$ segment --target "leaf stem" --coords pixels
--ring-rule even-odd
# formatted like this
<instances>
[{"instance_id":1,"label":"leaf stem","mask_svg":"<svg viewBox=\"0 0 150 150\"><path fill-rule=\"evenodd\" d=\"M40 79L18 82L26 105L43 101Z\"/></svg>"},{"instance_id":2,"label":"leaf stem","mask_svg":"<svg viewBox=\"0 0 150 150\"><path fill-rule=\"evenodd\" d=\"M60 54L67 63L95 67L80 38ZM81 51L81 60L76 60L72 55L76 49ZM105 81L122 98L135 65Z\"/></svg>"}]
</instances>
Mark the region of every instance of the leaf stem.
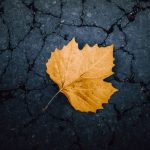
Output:
<instances>
[{"instance_id":1,"label":"leaf stem","mask_svg":"<svg viewBox=\"0 0 150 150\"><path fill-rule=\"evenodd\" d=\"M54 99L61 91L63 89L60 89L50 100L47 104L42 110L45 112Z\"/></svg>"}]
</instances>

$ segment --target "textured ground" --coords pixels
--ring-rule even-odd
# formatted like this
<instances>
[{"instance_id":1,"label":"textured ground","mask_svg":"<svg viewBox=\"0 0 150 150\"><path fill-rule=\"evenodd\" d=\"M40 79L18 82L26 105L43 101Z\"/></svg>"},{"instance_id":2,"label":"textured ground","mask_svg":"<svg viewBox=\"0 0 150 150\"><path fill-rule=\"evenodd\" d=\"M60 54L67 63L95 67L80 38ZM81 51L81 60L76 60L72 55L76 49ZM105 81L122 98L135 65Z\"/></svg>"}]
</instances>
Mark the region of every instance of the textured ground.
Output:
<instances>
[{"instance_id":1,"label":"textured ground","mask_svg":"<svg viewBox=\"0 0 150 150\"><path fill-rule=\"evenodd\" d=\"M131 0L0 0L0 150L7 150L13 149L18 150L112 150L150 150L150 66L150 2L145 0L141 1ZM81 113L74 110L68 102L65 96L59 94L48 109L47 113L41 113L41 109L58 90L57 86L51 81L45 71L45 64L50 56L50 52L57 47L62 48L74 36L82 49L85 43L92 45L96 44L103 45L115 44L115 50L114 54L116 67L114 69L115 75L107 79L120 90L110 99L110 103L104 106L105 110L100 110L96 113Z\"/></svg>"}]
</instances>

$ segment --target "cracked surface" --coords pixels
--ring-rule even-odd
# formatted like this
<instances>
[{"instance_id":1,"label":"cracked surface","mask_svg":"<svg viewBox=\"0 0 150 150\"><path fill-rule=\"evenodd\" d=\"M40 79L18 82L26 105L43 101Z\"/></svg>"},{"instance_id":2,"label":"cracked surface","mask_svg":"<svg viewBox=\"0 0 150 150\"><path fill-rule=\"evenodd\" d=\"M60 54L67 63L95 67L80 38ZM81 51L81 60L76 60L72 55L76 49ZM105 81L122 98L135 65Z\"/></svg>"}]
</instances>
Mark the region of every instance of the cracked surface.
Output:
<instances>
[{"instance_id":1,"label":"cracked surface","mask_svg":"<svg viewBox=\"0 0 150 150\"><path fill-rule=\"evenodd\" d=\"M141 1L137 0L79 0L1 0L0 3L0 99L0 150L20 149L25 150L41 150L45 149L58 150L128 150L142 150L144 145L144 150L150 150L150 145L149 143L150 137L150 71L149 67L150 61L150 24L150 2L146 0ZM104 110L99 110L96 114L90 113L81 113L74 110L68 102L66 97L61 94L58 95L45 113L41 111L53 95L58 91L58 87L53 83L46 73L45 69L45 64L50 56L50 53L56 48L62 48L73 37L75 37L81 49L86 43L92 45L96 44L105 46L113 43L115 46L114 56L116 65L112 70L116 73L107 80L120 90L110 99L110 103L104 105Z\"/></svg>"}]
</instances>

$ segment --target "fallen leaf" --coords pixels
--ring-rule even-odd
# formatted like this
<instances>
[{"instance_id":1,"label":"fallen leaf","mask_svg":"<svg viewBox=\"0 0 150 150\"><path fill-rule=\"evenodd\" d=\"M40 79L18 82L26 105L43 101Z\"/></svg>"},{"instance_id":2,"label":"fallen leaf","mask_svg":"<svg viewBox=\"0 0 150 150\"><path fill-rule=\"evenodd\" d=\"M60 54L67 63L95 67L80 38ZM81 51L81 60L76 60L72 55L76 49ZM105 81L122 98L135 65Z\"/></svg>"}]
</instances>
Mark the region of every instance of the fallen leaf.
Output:
<instances>
[{"instance_id":1,"label":"fallen leaf","mask_svg":"<svg viewBox=\"0 0 150 150\"><path fill-rule=\"evenodd\" d=\"M80 111L83 112L96 112L97 109L103 109L102 103L108 103L108 101L113 93L114 93L118 90L112 86L112 84L105 81L103 80L106 78L112 75L113 74L112 70L114 58L113 57L113 45L105 47L98 47L98 45L94 45L93 47L90 47L87 43L82 50L79 49L77 44L74 38L69 42L69 43L60 50L59 49L55 49L55 51L51 53L51 56L46 65L47 67L47 72L52 80L58 85L60 90L57 94L61 92L66 96L71 104L75 109Z\"/></svg>"}]
</instances>

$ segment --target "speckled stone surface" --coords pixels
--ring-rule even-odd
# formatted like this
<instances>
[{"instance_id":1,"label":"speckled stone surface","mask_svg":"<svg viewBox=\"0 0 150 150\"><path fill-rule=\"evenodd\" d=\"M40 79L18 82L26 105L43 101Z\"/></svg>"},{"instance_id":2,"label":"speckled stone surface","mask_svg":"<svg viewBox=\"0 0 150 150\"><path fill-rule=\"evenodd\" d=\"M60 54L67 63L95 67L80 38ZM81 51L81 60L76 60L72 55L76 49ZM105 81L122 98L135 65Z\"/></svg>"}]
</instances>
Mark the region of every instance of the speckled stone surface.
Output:
<instances>
[{"instance_id":1,"label":"speckled stone surface","mask_svg":"<svg viewBox=\"0 0 150 150\"><path fill-rule=\"evenodd\" d=\"M81 150L150 150L150 66L150 2L146 0L141 1L137 0L0 0L0 150ZM50 99L58 90L57 85L51 80L47 74L45 65L52 51L56 48L60 49L70 41L74 36L81 49L87 43L92 46L95 44L106 46L111 44L115 45L114 57L116 66L113 69L115 74L105 80L110 82L120 90L111 97L109 104L104 104L104 110L99 110L95 113L82 113L74 110L68 102L67 98L62 94L58 95L49 107L47 112L42 113L42 108L47 104Z\"/></svg>"}]
</instances>

